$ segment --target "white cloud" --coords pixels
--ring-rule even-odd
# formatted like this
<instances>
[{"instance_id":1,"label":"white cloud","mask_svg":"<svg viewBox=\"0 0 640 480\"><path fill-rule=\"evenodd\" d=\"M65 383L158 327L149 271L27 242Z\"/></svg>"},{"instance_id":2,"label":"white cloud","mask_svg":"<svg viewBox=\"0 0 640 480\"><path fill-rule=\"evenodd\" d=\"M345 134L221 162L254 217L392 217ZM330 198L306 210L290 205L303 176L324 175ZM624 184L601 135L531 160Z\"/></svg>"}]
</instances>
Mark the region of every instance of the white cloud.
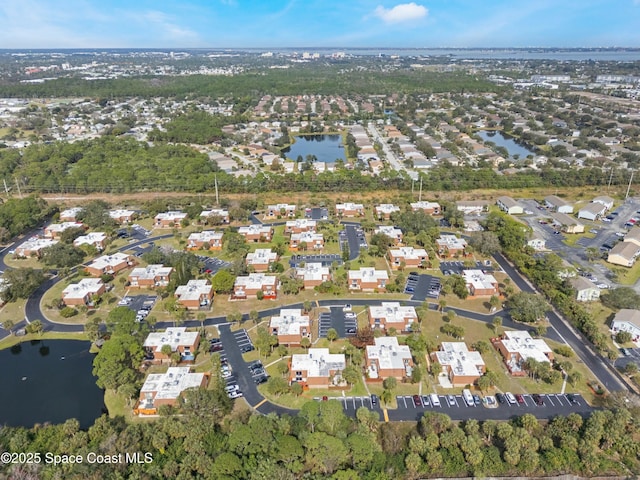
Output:
<instances>
[{"instance_id":1,"label":"white cloud","mask_svg":"<svg viewBox=\"0 0 640 480\"><path fill-rule=\"evenodd\" d=\"M373 13L373 15L378 17L386 23L398 23L409 22L421 19L428 15L428 9L422 5L419 5L414 2L409 2L411 3L399 4L389 9L385 8L382 6L378 6Z\"/></svg>"},{"instance_id":2,"label":"white cloud","mask_svg":"<svg viewBox=\"0 0 640 480\"><path fill-rule=\"evenodd\" d=\"M172 40L191 39L196 38L197 34L193 31L175 24L170 16L163 12L159 11L150 11L143 15L143 19L145 19L152 24L161 29L165 36Z\"/></svg>"}]
</instances>

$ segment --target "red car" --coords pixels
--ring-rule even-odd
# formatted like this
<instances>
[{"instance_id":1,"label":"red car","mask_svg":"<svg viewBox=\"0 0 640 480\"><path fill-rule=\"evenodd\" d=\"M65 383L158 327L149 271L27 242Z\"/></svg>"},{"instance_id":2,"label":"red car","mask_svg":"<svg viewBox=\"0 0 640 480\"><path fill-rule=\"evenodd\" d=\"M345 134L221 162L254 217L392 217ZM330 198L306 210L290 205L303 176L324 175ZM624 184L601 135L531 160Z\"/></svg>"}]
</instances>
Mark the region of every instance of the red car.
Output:
<instances>
[{"instance_id":1,"label":"red car","mask_svg":"<svg viewBox=\"0 0 640 480\"><path fill-rule=\"evenodd\" d=\"M519 404L523 404L525 403L523 395L519 394L516 394L515 396L518 403Z\"/></svg>"}]
</instances>

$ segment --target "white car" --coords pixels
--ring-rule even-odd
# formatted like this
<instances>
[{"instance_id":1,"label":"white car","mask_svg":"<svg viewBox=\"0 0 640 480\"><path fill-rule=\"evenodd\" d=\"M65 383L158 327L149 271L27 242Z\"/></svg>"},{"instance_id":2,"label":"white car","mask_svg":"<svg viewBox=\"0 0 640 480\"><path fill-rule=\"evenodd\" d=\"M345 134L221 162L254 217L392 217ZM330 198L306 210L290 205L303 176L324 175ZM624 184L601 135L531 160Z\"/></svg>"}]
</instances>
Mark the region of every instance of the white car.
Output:
<instances>
[{"instance_id":1,"label":"white car","mask_svg":"<svg viewBox=\"0 0 640 480\"><path fill-rule=\"evenodd\" d=\"M512 393L508 392L506 392L505 395L506 398L508 403L511 404L516 404L517 402L516 398L515 397Z\"/></svg>"},{"instance_id":2,"label":"white car","mask_svg":"<svg viewBox=\"0 0 640 480\"><path fill-rule=\"evenodd\" d=\"M608 289L609 287L609 285L602 283L600 283L596 285L598 288L603 289Z\"/></svg>"},{"instance_id":3,"label":"white car","mask_svg":"<svg viewBox=\"0 0 640 480\"><path fill-rule=\"evenodd\" d=\"M228 397L232 399L235 399L243 396L243 393L240 391L236 391L228 393Z\"/></svg>"}]
</instances>

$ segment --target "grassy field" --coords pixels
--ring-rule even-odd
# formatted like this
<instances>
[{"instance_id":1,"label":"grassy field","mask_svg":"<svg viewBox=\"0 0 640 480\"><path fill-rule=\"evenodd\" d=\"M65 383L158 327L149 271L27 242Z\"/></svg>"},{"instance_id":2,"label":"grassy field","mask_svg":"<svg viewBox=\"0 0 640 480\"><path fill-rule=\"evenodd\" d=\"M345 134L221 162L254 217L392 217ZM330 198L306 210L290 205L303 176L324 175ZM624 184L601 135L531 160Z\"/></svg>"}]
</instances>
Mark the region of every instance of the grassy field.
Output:
<instances>
[{"instance_id":1,"label":"grassy field","mask_svg":"<svg viewBox=\"0 0 640 480\"><path fill-rule=\"evenodd\" d=\"M24 319L25 315L25 309L26 299L18 299L17 301L13 302L6 303L0 310L0 325L9 320L16 324Z\"/></svg>"},{"instance_id":2,"label":"grassy field","mask_svg":"<svg viewBox=\"0 0 640 480\"><path fill-rule=\"evenodd\" d=\"M0 341L0 350L6 349L23 342L34 340L88 340L87 336L83 333L55 332L45 332L41 334L29 334L19 337L12 335L1 340Z\"/></svg>"}]
</instances>

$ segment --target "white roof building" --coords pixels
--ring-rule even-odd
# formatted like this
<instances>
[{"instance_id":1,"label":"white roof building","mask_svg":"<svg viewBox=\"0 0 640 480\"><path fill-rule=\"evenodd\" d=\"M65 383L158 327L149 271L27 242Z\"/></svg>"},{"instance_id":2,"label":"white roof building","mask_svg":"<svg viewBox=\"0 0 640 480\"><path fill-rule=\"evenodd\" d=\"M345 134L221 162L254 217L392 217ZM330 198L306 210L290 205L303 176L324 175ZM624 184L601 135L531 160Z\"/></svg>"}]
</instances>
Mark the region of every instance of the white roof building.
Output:
<instances>
[{"instance_id":1,"label":"white roof building","mask_svg":"<svg viewBox=\"0 0 640 480\"><path fill-rule=\"evenodd\" d=\"M189 301L201 301L203 296L210 296L212 289L212 285L205 279L197 280L193 279L188 281L186 285L178 286L175 291L175 296L179 298L182 302Z\"/></svg>"},{"instance_id":2,"label":"white roof building","mask_svg":"<svg viewBox=\"0 0 640 480\"><path fill-rule=\"evenodd\" d=\"M315 231L317 226L317 221L308 219L298 219L292 220L286 222L286 231L298 230L302 230Z\"/></svg>"},{"instance_id":3,"label":"white roof building","mask_svg":"<svg viewBox=\"0 0 640 480\"><path fill-rule=\"evenodd\" d=\"M379 378L381 372L396 370L403 370L405 378L411 376L413 363L412 356L409 346L405 345L399 345L396 337L379 337L374 339L375 345L366 346L366 354L369 365L367 369L368 374L368 378L373 379Z\"/></svg>"},{"instance_id":4,"label":"white roof building","mask_svg":"<svg viewBox=\"0 0 640 480\"><path fill-rule=\"evenodd\" d=\"M532 338L528 331L505 331L502 342L507 351L512 354L517 353L525 362L529 357L539 362L550 362L547 355L552 353L551 349L544 340Z\"/></svg>"},{"instance_id":5,"label":"white roof building","mask_svg":"<svg viewBox=\"0 0 640 480\"><path fill-rule=\"evenodd\" d=\"M440 204L436 202L422 201L414 202L410 204L413 211L422 210L427 211L440 212Z\"/></svg>"},{"instance_id":6,"label":"white roof building","mask_svg":"<svg viewBox=\"0 0 640 480\"><path fill-rule=\"evenodd\" d=\"M123 219L127 219L133 217L136 213L134 210L118 209L114 210L110 210L109 212L109 216L113 219L119 221Z\"/></svg>"},{"instance_id":7,"label":"white roof building","mask_svg":"<svg viewBox=\"0 0 640 480\"><path fill-rule=\"evenodd\" d=\"M445 247L450 250L462 250L466 248L467 242L463 238L459 238L452 234L441 234L439 238L435 240L439 247Z\"/></svg>"},{"instance_id":8,"label":"white roof building","mask_svg":"<svg viewBox=\"0 0 640 480\"><path fill-rule=\"evenodd\" d=\"M187 213L179 211L170 211L157 214L155 218L156 222L174 223L179 224L183 219L187 218Z\"/></svg>"},{"instance_id":9,"label":"white roof building","mask_svg":"<svg viewBox=\"0 0 640 480\"><path fill-rule=\"evenodd\" d=\"M84 228L84 224L77 222L63 222L61 223L57 223L51 224L45 228L45 236L58 236L66 230L73 228Z\"/></svg>"},{"instance_id":10,"label":"white roof building","mask_svg":"<svg viewBox=\"0 0 640 480\"><path fill-rule=\"evenodd\" d=\"M276 252L274 252L270 249L257 249L252 253L248 253L246 257L246 261L247 265L268 265L269 263L277 261L278 256Z\"/></svg>"},{"instance_id":11,"label":"white roof building","mask_svg":"<svg viewBox=\"0 0 640 480\"><path fill-rule=\"evenodd\" d=\"M35 238L27 241L23 243L18 247L16 249L16 254L20 256L28 255L28 252L36 252L56 244L60 242L57 240L46 238Z\"/></svg>"},{"instance_id":12,"label":"white roof building","mask_svg":"<svg viewBox=\"0 0 640 480\"><path fill-rule=\"evenodd\" d=\"M68 218L75 219L77 215L83 211L83 207L72 207L74 208L67 209L61 212L60 213L59 217L62 218Z\"/></svg>"},{"instance_id":13,"label":"white roof building","mask_svg":"<svg viewBox=\"0 0 640 480\"><path fill-rule=\"evenodd\" d=\"M374 234L383 234L397 241L401 241L403 237L403 233L402 230L393 226L380 226L374 230Z\"/></svg>"},{"instance_id":14,"label":"white roof building","mask_svg":"<svg viewBox=\"0 0 640 480\"><path fill-rule=\"evenodd\" d=\"M467 345L463 342L442 342L440 351L435 352L438 362L444 367L449 367L455 377L480 377L483 373L483 367L485 363L480 353L476 351L469 351Z\"/></svg>"},{"instance_id":15,"label":"white roof building","mask_svg":"<svg viewBox=\"0 0 640 480\"><path fill-rule=\"evenodd\" d=\"M345 354L330 354L328 348L310 348L307 354L296 354L292 355L290 372L301 371L307 371L307 378L312 377L328 377L331 371L342 371L346 367Z\"/></svg>"},{"instance_id":16,"label":"white roof building","mask_svg":"<svg viewBox=\"0 0 640 480\"><path fill-rule=\"evenodd\" d=\"M330 273L330 268L322 265L322 263L305 263L304 267L296 267L296 276L303 279L306 282L318 281L322 282L325 279L329 277Z\"/></svg>"},{"instance_id":17,"label":"white roof building","mask_svg":"<svg viewBox=\"0 0 640 480\"><path fill-rule=\"evenodd\" d=\"M396 212L400 212L400 208L397 206L392 204L381 204L375 207L375 211L378 216L385 216L387 217Z\"/></svg>"},{"instance_id":18,"label":"white roof building","mask_svg":"<svg viewBox=\"0 0 640 480\"><path fill-rule=\"evenodd\" d=\"M138 282L141 280L154 280L158 277L168 277L173 271L173 267L167 266L160 264L153 264L145 267L138 267L133 269L130 274L130 277L137 277Z\"/></svg>"},{"instance_id":19,"label":"white roof building","mask_svg":"<svg viewBox=\"0 0 640 480\"><path fill-rule=\"evenodd\" d=\"M271 231L272 227L268 225L251 224L251 225L239 227L238 232L242 235L259 235L267 237L271 236Z\"/></svg>"},{"instance_id":20,"label":"white roof building","mask_svg":"<svg viewBox=\"0 0 640 480\"><path fill-rule=\"evenodd\" d=\"M130 258L130 255L120 252L118 252L111 255L104 255L95 259L89 266L90 267L99 270L109 270L109 267L113 267L118 266L124 262L128 262Z\"/></svg>"},{"instance_id":21,"label":"white roof building","mask_svg":"<svg viewBox=\"0 0 640 480\"><path fill-rule=\"evenodd\" d=\"M223 236L223 232L220 232L209 230L205 231L191 233L188 238L188 242L190 245L194 245L199 242L212 244L215 241L220 242Z\"/></svg>"},{"instance_id":22,"label":"white roof building","mask_svg":"<svg viewBox=\"0 0 640 480\"><path fill-rule=\"evenodd\" d=\"M155 396L141 401L140 408L148 408L153 407L153 401L164 400L174 400L178 398L182 392L190 388L198 388L203 384L205 373L191 373L189 367L169 367L166 373L148 375L141 389L141 398L143 394L151 396L155 392Z\"/></svg>"},{"instance_id":23,"label":"white roof building","mask_svg":"<svg viewBox=\"0 0 640 480\"><path fill-rule=\"evenodd\" d=\"M302 310L298 309L280 309L280 315L272 316L270 322L270 329L277 329L278 335L299 335L301 331L301 327L310 327L310 316L302 314Z\"/></svg>"},{"instance_id":24,"label":"white roof building","mask_svg":"<svg viewBox=\"0 0 640 480\"><path fill-rule=\"evenodd\" d=\"M91 232L86 235L80 236L75 239L73 243L76 247L83 245L91 245L97 247L100 251L103 245L107 238L106 233L102 232Z\"/></svg>"},{"instance_id":25,"label":"white roof building","mask_svg":"<svg viewBox=\"0 0 640 480\"><path fill-rule=\"evenodd\" d=\"M169 327L163 332L155 332L149 333L142 346L159 353L164 345L169 345L173 352L177 351L179 346L190 346L195 344L198 338L199 332L188 332L186 327Z\"/></svg>"},{"instance_id":26,"label":"white roof building","mask_svg":"<svg viewBox=\"0 0 640 480\"><path fill-rule=\"evenodd\" d=\"M498 283L494 276L490 274L485 274L482 270L476 269L471 270L464 270L462 273L464 280L472 295L476 292L479 294L491 294L497 293L497 287ZM488 293L490 291L493 293Z\"/></svg>"},{"instance_id":27,"label":"white roof building","mask_svg":"<svg viewBox=\"0 0 640 480\"><path fill-rule=\"evenodd\" d=\"M210 210L206 210L201 212L200 217L206 218L207 217L214 216L218 216L224 220L229 218L229 214L228 210L224 209L212 209Z\"/></svg>"},{"instance_id":28,"label":"white roof building","mask_svg":"<svg viewBox=\"0 0 640 480\"><path fill-rule=\"evenodd\" d=\"M63 290L62 294L63 300L82 300L89 296L97 294L101 290L104 285L101 279L97 278L85 278L78 283L69 285Z\"/></svg>"}]
</instances>

